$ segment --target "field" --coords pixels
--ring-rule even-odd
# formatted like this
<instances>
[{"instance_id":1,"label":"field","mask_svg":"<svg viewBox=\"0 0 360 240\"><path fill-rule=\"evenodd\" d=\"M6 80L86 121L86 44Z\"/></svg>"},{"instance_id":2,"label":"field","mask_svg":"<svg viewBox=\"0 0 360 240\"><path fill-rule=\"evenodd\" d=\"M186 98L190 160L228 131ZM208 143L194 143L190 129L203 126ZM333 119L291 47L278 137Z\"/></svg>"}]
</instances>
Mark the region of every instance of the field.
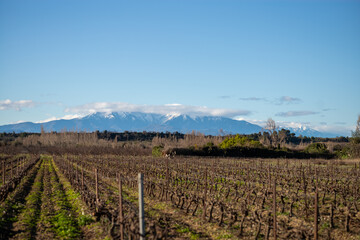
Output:
<instances>
[{"instance_id":1,"label":"field","mask_svg":"<svg viewBox=\"0 0 360 240\"><path fill-rule=\"evenodd\" d=\"M84 154L70 155L31 155L1 155L0 196L0 239L139 239L138 172L143 174L146 239L355 239L360 240L360 161L320 160L223 158L197 157L155 158L148 156L88 155Z\"/></svg>"}]
</instances>

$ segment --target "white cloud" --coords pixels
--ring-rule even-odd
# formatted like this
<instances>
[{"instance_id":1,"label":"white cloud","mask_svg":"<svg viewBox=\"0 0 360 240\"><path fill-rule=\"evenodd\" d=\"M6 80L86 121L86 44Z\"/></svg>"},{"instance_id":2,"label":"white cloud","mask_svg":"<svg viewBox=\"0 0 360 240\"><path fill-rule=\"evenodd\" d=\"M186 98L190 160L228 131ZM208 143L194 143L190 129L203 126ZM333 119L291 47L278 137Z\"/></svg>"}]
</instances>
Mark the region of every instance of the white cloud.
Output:
<instances>
[{"instance_id":1,"label":"white cloud","mask_svg":"<svg viewBox=\"0 0 360 240\"><path fill-rule=\"evenodd\" d=\"M339 136L351 136L351 131L355 129L350 126L343 126L325 125L322 125L318 126L313 126L312 128L320 132L328 132L332 133L339 134Z\"/></svg>"},{"instance_id":2,"label":"white cloud","mask_svg":"<svg viewBox=\"0 0 360 240\"><path fill-rule=\"evenodd\" d=\"M339 136L350 136L352 131L355 129L355 126L350 126L328 125L330 124L324 122L320 122L318 125L307 122L284 121L283 121L276 121L276 126L280 129L285 128L304 129L304 130L309 128L320 132L327 133L339 134ZM258 126L265 127L266 125L267 120L249 119L242 117L236 117L235 120L244 120L253 124L260 125Z\"/></svg>"},{"instance_id":3,"label":"white cloud","mask_svg":"<svg viewBox=\"0 0 360 240\"><path fill-rule=\"evenodd\" d=\"M274 103L277 105L288 104L296 104L301 102L302 100L299 98L287 96L283 96L281 97L276 99Z\"/></svg>"},{"instance_id":4,"label":"white cloud","mask_svg":"<svg viewBox=\"0 0 360 240\"><path fill-rule=\"evenodd\" d=\"M171 104L159 105L139 105L120 102L96 102L68 108L64 111L70 113L75 113L84 115L97 112L103 112L107 113L116 112L143 112L147 113L168 114L186 114L192 116L217 116L232 117L251 114L251 112L247 110L238 110L218 108L211 108L204 106L196 106L184 105L176 103Z\"/></svg>"},{"instance_id":5,"label":"white cloud","mask_svg":"<svg viewBox=\"0 0 360 240\"><path fill-rule=\"evenodd\" d=\"M303 101L299 98L288 96L281 96L283 97L270 99L262 97L243 97L239 98L239 100L244 101L254 101L261 102L259 101L267 102L278 105L287 104L296 104L301 102Z\"/></svg>"},{"instance_id":6,"label":"white cloud","mask_svg":"<svg viewBox=\"0 0 360 240\"><path fill-rule=\"evenodd\" d=\"M297 102L302 101L298 98L296 98L288 96L282 96L280 99L280 101L285 102L289 102L287 103L293 102Z\"/></svg>"},{"instance_id":7,"label":"white cloud","mask_svg":"<svg viewBox=\"0 0 360 240\"><path fill-rule=\"evenodd\" d=\"M267 101L267 99L266 98L252 97L247 97L243 98L239 98L239 100L246 101Z\"/></svg>"},{"instance_id":8,"label":"white cloud","mask_svg":"<svg viewBox=\"0 0 360 240\"><path fill-rule=\"evenodd\" d=\"M217 98L224 99L229 99L232 97L228 95L222 95L224 96L220 96Z\"/></svg>"},{"instance_id":9,"label":"white cloud","mask_svg":"<svg viewBox=\"0 0 360 240\"><path fill-rule=\"evenodd\" d=\"M276 116L285 117L293 117L304 116L318 114L318 112L308 111L290 111L286 112L280 112L276 114Z\"/></svg>"},{"instance_id":10,"label":"white cloud","mask_svg":"<svg viewBox=\"0 0 360 240\"><path fill-rule=\"evenodd\" d=\"M307 122L293 122L279 121L275 123L279 126L280 130L282 128L292 128L296 129L298 128L305 129L309 128L320 132L327 133L339 134L339 136L349 136L351 132L351 127L347 126L343 126L339 127L340 126L329 125L325 124L322 122L318 125Z\"/></svg>"},{"instance_id":11,"label":"white cloud","mask_svg":"<svg viewBox=\"0 0 360 240\"><path fill-rule=\"evenodd\" d=\"M307 123L292 122L282 121L275 121L277 127L282 128L300 128L307 127L310 125ZM265 127L267 123L267 120L249 119L248 119L241 117L236 117L235 120L244 120L253 124L260 125L258 126Z\"/></svg>"},{"instance_id":12,"label":"white cloud","mask_svg":"<svg viewBox=\"0 0 360 240\"><path fill-rule=\"evenodd\" d=\"M32 100L26 100L12 101L9 99L5 99L7 100L0 100L0 110L13 110L20 111L24 108L28 108L33 107L36 105Z\"/></svg>"},{"instance_id":13,"label":"white cloud","mask_svg":"<svg viewBox=\"0 0 360 240\"><path fill-rule=\"evenodd\" d=\"M55 117L51 117L47 119L35 122L36 123L44 123L57 120L68 120L78 118L84 117L84 115L80 114L69 114L71 115L66 115L63 117L59 118Z\"/></svg>"},{"instance_id":14,"label":"white cloud","mask_svg":"<svg viewBox=\"0 0 360 240\"><path fill-rule=\"evenodd\" d=\"M277 126L281 129L282 128L302 128L302 129L311 127L309 123L297 122L278 121L276 122Z\"/></svg>"},{"instance_id":15,"label":"white cloud","mask_svg":"<svg viewBox=\"0 0 360 240\"><path fill-rule=\"evenodd\" d=\"M248 122L254 124L258 125L262 127L265 127L267 120L250 119L249 119L242 117L236 117L232 119L241 121L243 120Z\"/></svg>"},{"instance_id":16,"label":"white cloud","mask_svg":"<svg viewBox=\"0 0 360 240\"><path fill-rule=\"evenodd\" d=\"M175 103L171 104L165 104L165 106L171 106L172 107L181 106L181 104Z\"/></svg>"},{"instance_id":17,"label":"white cloud","mask_svg":"<svg viewBox=\"0 0 360 240\"><path fill-rule=\"evenodd\" d=\"M18 120L20 121L17 121L13 124L17 124L27 122L23 120Z\"/></svg>"}]
</instances>

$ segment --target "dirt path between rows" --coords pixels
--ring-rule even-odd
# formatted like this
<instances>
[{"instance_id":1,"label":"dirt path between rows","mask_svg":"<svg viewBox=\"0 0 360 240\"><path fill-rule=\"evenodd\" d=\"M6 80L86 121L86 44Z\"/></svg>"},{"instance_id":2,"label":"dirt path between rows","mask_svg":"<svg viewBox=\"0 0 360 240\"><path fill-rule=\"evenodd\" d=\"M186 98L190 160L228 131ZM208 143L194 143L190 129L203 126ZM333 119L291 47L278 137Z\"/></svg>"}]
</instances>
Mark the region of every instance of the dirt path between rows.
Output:
<instances>
[{"instance_id":1,"label":"dirt path between rows","mask_svg":"<svg viewBox=\"0 0 360 240\"><path fill-rule=\"evenodd\" d=\"M41 198L43 189L44 167L44 161L41 161L41 165L39 171L38 171L30 192L25 199L26 201L25 206L18 218L18 221L13 224L13 228L12 231L16 234L9 239L34 239L36 234L36 226L40 216L41 202Z\"/></svg>"},{"instance_id":2,"label":"dirt path between rows","mask_svg":"<svg viewBox=\"0 0 360 240\"><path fill-rule=\"evenodd\" d=\"M31 190L40 167L42 161L39 161L29 173L28 175L24 177L19 185L14 192L11 193L7 198L0 206L0 239L8 239L12 236L16 234L16 231L14 231L14 224L18 221L18 217L25 207L26 199Z\"/></svg>"}]
</instances>

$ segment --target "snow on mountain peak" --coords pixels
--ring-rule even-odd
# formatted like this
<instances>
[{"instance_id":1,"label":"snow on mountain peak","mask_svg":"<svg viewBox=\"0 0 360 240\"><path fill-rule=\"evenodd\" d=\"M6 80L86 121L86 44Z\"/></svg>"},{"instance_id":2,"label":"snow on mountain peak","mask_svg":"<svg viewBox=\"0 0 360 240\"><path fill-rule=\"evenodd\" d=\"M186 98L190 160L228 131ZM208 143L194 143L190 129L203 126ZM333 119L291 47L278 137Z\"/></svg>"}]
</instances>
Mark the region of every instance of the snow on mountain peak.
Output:
<instances>
[{"instance_id":1,"label":"snow on mountain peak","mask_svg":"<svg viewBox=\"0 0 360 240\"><path fill-rule=\"evenodd\" d=\"M164 115L166 116L166 120L164 121L168 121L175 118L180 116L182 114L178 113L171 113Z\"/></svg>"},{"instance_id":2,"label":"snow on mountain peak","mask_svg":"<svg viewBox=\"0 0 360 240\"><path fill-rule=\"evenodd\" d=\"M66 115L63 117L59 118L55 117L51 117L47 119L39 121L34 122L36 123L45 123L58 120L64 120L79 119L84 117L83 115L79 114L69 114L71 115Z\"/></svg>"},{"instance_id":3,"label":"snow on mountain peak","mask_svg":"<svg viewBox=\"0 0 360 240\"><path fill-rule=\"evenodd\" d=\"M103 116L108 119L112 119L115 118L113 114L111 113L107 113Z\"/></svg>"},{"instance_id":4,"label":"snow on mountain peak","mask_svg":"<svg viewBox=\"0 0 360 240\"><path fill-rule=\"evenodd\" d=\"M302 123L294 122L282 122L278 123L279 125L278 124L279 129L283 128L287 129L288 128L294 129L305 130L309 127L308 126Z\"/></svg>"}]
</instances>

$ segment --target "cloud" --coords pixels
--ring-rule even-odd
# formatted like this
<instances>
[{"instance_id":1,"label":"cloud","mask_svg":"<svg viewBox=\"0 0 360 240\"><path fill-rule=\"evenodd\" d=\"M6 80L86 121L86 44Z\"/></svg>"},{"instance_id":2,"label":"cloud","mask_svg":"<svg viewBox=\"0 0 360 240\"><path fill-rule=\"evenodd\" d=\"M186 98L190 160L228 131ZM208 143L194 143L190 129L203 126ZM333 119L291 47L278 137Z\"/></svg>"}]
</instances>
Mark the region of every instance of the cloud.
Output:
<instances>
[{"instance_id":1,"label":"cloud","mask_svg":"<svg viewBox=\"0 0 360 240\"><path fill-rule=\"evenodd\" d=\"M286 121L275 121L276 125L279 129L284 128L298 128L309 127L311 124L308 122L296 122L290 121L292 122ZM265 127L267 123L267 120L251 119L247 119L243 117L236 117L235 120L244 120L253 124L260 125L258 126Z\"/></svg>"},{"instance_id":2,"label":"cloud","mask_svg":"<svg viewBox=\"0 0 360 240\"><path fill-rule=\"evenodd\" d=\"M236 117L232 119L241 121L243 120L253 124L260 125L258 126L264 127L266 126L267 120L250 119L249 118L241 117L240 117Z\"/></svg>"},{"instance_id":3,"label":"cloud","mask_svg":"<svg viewBox=\"0 0 360 240\"><path fill-rule=\"evenodd\" d=\"M169 114L186 114L192 116L218 116L231 117L249 115L251 114L251 111L245 110L238 110L218 108L211 108L204 106L196 106L184 105L176 103L175 104L155 105L139 105L120 102L97 102L93 103L85 104L84 105L72 107L65 109L65 112L81 114L88 114L98 112L103 112L107 113L116 112L142 112L146 113Z\"/></svg>"},{"instance_id":4,"label":"cloud","mask_svg":"<svg viewBox=\"0 0 360 240\"><path fill-rule=\"evenodd\" d=\"M313 129L320 132L325 132L336 134L338 134L338 136L350 136L351 134L351 130L352 130L351 126L347 126L329 125L320 125L318 126L312 126Z\"/></svg>"},{"instance_id":5,"label":"cloud","mask_svg":"<svg viewBox=\"0 0 360 240\"><path fill-rule=\"evenodd\" d=\"M289 111L287 112L280 112L276 114L276 116L285 117L295 117L300 116L313 115L318 114L318 112L308 111Z\"/></svg>"},{"instance_id":6,"label":"cloud","mask_svg":"<svg viewBox=\"0 0 360 240\"><path fill-rule=\"evenodd\" d=\"M320 124L316 125L310 122L305 122L283 121L276 121L276 125L279 129L286 128L293 128L295 129L300 128L304 130L309 128L323 133L327 133L338 134L338 136L350 136L353 129L355 129L355 126L350 126L342 125L344 126L334 125L329 125L329 124L325 122L321 122ZM251 119L244 117L236 117L233 119L238 120L244 120L251 123L258 125L264 128L265 128L267 121L268 120Z\"/></svg>"},{"instance_id":7,"label":"cloud","mask_svg":"<svg viewBox=\"0 0 360 240\"><path fill-rule=\"evenodd\" d=\"M231 97L232 96L224 95L223 96L219 96L218 98L223 99L230 99Z\"/></svg>"},{"instance_id":8,"label":"cloud","mask_svg":"<svg viewBox=\"0 0 360 240\"><path fill-rule=\"evenodd\" d=\"M9 99L5 99L7 100L0 100L0 110L13 110L20 111L24 108L28 108L33 107L36 105L32 100L26 100L12 101Z\"/></svg>"},{"instance_id":9,"label":"cloud","mask_svg":"<svg viewBox=\"0 0 360 240\"><path fill-rule=\"evenodd\" d=\"M301 102L301 99L293 97L287 96L283 96L281 97L276 100L276 104L280 105L285 104L295 104Z\"/></svg>"},{"instance_id":10,"label":"cloud","mask_svg":"<svg viewBox=\"0 0 360 240\"><path fill-rule=\"evenodd\" d=\"M327 109L322 109L323 112L332 111L336 109L331 108L325 108Z\"/></svg>"},{"instance_id":11,"label":"cloud","mask_svg":"<svg viewBox=\"0 0 360 240\"><path fill-rule=\"evenodd\" d=\"M276 123L279 124L280 128L300 128L305 129L309 128L323 133L327 133L338 134L338 136L349 136L351 131L350 132L351 128L348 126L341 126L329 125L329 124L325 122L321 122L319 125L315 125L309 122L292 122L280 121Z\"/></svg>"},{"instance_id":12,"label":"cloud","mask_svg":"<svg viewBox=\"0 0 360 240\"><path fill-rule=\"evenodd\" d=\"M55 117L51 117L47 119L35 122L36 123L42 123L58 120L68 120L78 118L84 117L86 115L80 114L68 114L70 115L66 115L63 117L59 118Z\"/></svg>"},{"instance_id":13,"label":"cloud","mask_svg":"<svg viewBox=\"0 0 360 240\"><path fill-rule=\"evenodd\" d=\"M246 101L268 101L264 98L252 97L247 97L245 98L239 98L239 100Z\"/></svg>"},{"instance_id":14,"label":"cloud","mask_svg":"<svg viewBox=\"0 0 360 240\"><path fill-rule=\"evenodd\" d=\"M299 98L292 97L288 96L283 96L279 98L274 98L270 100L266 98L262 97L243 97L239 98L239 100L244 101L260 101L269 102L277 105L288 104L296 104L301 102L302 100Z\"/></svg>"}]
</instances>

